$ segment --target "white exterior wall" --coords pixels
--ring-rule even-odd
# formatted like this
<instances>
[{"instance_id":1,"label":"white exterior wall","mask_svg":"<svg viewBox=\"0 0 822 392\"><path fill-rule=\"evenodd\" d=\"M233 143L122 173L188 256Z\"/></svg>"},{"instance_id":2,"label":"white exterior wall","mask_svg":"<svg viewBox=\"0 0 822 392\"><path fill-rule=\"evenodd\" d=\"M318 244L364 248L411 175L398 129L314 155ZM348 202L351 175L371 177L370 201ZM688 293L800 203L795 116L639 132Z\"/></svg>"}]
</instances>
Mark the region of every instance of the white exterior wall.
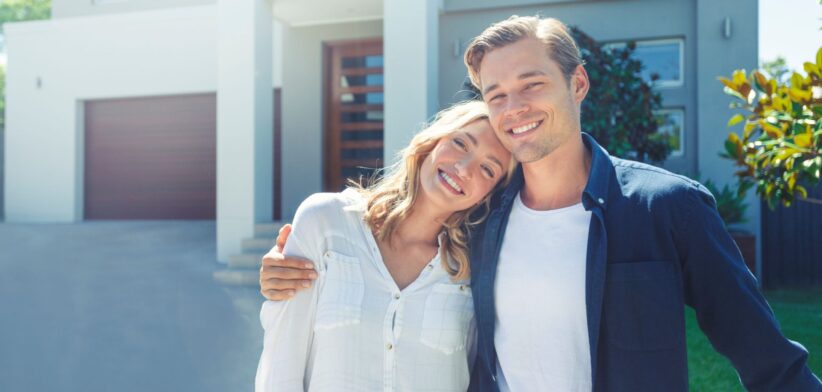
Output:
<instances>
[{"instance_id":1,"label":"white exterior wall","mask_svg":"<svg viewBox=\"0 0 822 392\"><path fill-rule=\"evenodd\" d=\"M52 0L52 18L59 19L70 17L123 13L128 12L155 10L189 6L216 4L216 0L140 0L136 1L132 0Z\"/></svg>"},{"instance_id":2,"label":"white exterior wall","mask_svg":"<svg viewBox=\"0 0 822 392\"><path fill-rule=\"evenodd\" d=\"M205 6L97 17L87 17L50 21L7 24L5 28L9 58L7 80L7 100L5 212L7 221L71 222L82 219L83 191L83 127L82 100L92 99L195 93L215 91L217 63L216 7Z\"/></svg>"}]
</instances>

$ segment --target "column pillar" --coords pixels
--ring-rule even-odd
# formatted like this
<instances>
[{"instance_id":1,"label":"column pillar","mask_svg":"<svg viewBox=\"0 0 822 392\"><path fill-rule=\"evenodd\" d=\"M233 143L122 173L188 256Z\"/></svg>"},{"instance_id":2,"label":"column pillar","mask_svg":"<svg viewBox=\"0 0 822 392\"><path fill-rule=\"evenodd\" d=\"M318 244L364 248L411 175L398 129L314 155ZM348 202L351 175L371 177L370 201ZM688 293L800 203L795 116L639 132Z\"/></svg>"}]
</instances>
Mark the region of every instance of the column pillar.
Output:
<instances>
[{"instance_id":1,"label":"column pillar","mask_svg":"<svg viewBox=\"0 0 822 392\"><path fill-rule=\"evenodd\" d=\"M218 63L217 110L217 259L225 263L229 255L240 252L241 239L253 236L254 223L270 221L272 217L272 43L272 16L270 0L218 0Z\"/></svg>"},{"instance_id":2,"label":"column pillar","mask_svg":"<svg viewBox=\"0 0 822 392\"><path fill-rule=\"evenodd\" d=\"M442 0L423 0L407 1L383 0L384 16L383 32L384 36L384 152L386 165L394 162L397 151L407 145L411 137L438 109L438 57L439 15L442 8Z\"/></svg>"}]
</instances>

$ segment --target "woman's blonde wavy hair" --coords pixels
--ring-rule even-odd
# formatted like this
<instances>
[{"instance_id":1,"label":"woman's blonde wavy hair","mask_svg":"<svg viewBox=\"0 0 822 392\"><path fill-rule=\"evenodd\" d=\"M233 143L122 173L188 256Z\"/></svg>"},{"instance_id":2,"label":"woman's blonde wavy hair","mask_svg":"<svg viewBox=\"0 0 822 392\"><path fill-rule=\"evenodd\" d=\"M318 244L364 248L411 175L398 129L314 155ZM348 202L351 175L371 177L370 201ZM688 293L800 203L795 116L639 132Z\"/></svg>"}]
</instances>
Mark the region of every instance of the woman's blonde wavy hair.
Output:
<instances>
[{"instance_id":1,"label":"woman's blonde wavy hair","mask_svg":"<svg viewBox=\"0 0 822 392\"><path fill-rule=\"evenodd\" d=\"M382 170L382 176L367 187L353 184L365 198L366 204L365 220L380 241L386 241L390 244L398 226L410 213L417 200L420 184L420 170L423 162L440 140L476 121L487 120L489 116L487 106L483 101L468 101L456 104L440 112L428 126L414 136L409 145L400 152L398 162ZM516 167L516 163L512 157L509 169L501 180L480 202L471 208L453 213L444 223L441 235L441 258L444 269L451 275L453 281L460 281L470 277L470 266L468 256L469 228L485 219L489 213L491 195L507 183Z\"/></svg>"}]
</instances>

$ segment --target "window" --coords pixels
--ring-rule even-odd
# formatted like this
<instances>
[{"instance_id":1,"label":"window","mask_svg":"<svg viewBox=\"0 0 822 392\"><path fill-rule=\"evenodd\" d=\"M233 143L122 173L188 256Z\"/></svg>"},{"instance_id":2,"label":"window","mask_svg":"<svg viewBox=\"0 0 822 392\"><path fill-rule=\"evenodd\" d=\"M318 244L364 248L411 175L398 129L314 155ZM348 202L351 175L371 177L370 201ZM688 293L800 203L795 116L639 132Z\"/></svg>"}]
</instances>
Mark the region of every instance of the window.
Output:
<instances>
[{"instance_id":1,"label":"window","mask_svg":"<svg viewBox=\"0 0 822 392\"><path fill-rule=\"evenodd\" d=\"M658 126L658 134L669 142L672 150L670 157L680 157L684 155L684 109L662 109L655 111L655 116Z\"/></svg>"},{"instance_id":2,"label":"window","mask_svg":"<svg viewBox=\"0 0 822 392\"><path fill-rule=\"evenodd\" d=\"M652 84L656 87L678 87L683 85L683 63L684 41L681 39L667 39L663 40L652 40L636 41L636 49L634 52L634 57L643 63L643 68L641 74L646 81L651 82L651 75L656 74L660 77ZM618 42L604 45L606 49L613 48L622 48L626 45L625 42Z\"/></svg>"}]
</instances>

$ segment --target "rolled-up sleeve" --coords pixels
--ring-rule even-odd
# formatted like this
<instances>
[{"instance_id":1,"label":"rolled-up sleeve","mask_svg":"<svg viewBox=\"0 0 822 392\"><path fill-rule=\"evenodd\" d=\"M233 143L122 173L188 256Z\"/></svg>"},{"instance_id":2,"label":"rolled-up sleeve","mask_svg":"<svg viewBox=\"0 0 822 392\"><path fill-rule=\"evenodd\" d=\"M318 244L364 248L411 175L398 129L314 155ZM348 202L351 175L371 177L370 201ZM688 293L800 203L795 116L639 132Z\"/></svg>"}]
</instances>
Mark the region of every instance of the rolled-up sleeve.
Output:
<instances>
[{"instance_id":1,"label":"rolled-up sleeve","mask_svg":"<svg viewBox=\"0 0 822 392\"><path fill-rule=\"evenodd\" d=\"M757 287L756 280L744 264L740 253L717 213L714 200L705 189L700 187L683 197L681 221L685 222L678 246L680 250L684 281L684 294L686 303L695 309L699 325L717 351L728 358L736 369L744 386L750 391L822 391L822 384L807 366L807 351L799 344L789 340L782 334L775 316Z\"/></svg>"},{"instance_id":2,"label":"rolled-up sleeve","mask_svg":"<svg viewBox=\"0 0 822 392\"><path fill-rule=\"evenodd\" d=\"M321 276L309 289L299 291L292 299L285 301L267 301L263 303L260 315L260 319L264 332L263 349L256 373L255 388L256 392L303 392L309 380L306 375L310 371L308 361L311 348L319 287L323 284ZM310 198L299 207L294 220L293 231L289 237L284 250L285 255L305 258L314 261L315 265L322 262L320 249L323 245L318 228L322 226L321 217L316 215Z\"/></svg>"}]
</instances>

